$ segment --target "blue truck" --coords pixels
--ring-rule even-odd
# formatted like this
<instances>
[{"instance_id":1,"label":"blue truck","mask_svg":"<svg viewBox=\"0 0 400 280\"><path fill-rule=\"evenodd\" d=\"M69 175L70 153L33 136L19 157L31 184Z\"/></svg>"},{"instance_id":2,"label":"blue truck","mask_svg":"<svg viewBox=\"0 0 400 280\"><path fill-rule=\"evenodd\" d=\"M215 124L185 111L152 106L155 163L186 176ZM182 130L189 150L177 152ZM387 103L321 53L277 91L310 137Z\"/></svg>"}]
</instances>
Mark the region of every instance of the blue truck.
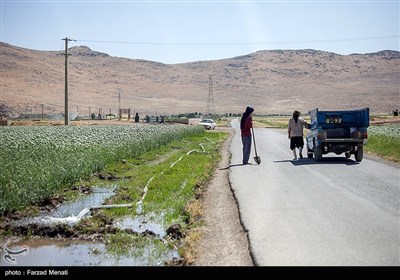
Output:
<instances>
[{"instance_id":1,"label":"blue truck","mask_svg":"<svg viewBox=\"0 0 400 280\"><path fill-rule=\"evenodd\" d=\"M366 143L368 137L367 130L369 126L369 108L343 111L319 111L317 107L316 109L309 111L310 121L309 130L306 137L307 147L307 154L308 158L315 158L316 161L320 161L323 155L332 152L338 155L344 153L346 158L350 158L353 153L356 161L360 162L363 158L363 147Z\"/></svg>"}]
</instances>

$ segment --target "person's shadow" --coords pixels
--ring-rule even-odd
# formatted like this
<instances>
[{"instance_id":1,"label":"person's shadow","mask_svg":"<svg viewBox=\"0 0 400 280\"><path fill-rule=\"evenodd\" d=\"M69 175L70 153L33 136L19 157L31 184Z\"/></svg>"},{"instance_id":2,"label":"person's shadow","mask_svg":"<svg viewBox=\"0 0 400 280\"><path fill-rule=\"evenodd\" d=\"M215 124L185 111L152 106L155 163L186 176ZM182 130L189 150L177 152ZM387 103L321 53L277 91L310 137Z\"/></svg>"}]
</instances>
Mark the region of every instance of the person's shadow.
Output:
<instances>
[{"instance_id":1,"label":"person's shadow","mask_svg":"<svg viewBox=\"0 0 400 280\"><path fill-rule=\"evenodd\" d=\"M246 166L244 165L246 164L235 164L231 165L227 166L229 167L220 168L219 170L226 170L232 167L242 166ZM254 164L251 163L249 163L245 165L252 165Z\"/></svg>"}]
</instances>

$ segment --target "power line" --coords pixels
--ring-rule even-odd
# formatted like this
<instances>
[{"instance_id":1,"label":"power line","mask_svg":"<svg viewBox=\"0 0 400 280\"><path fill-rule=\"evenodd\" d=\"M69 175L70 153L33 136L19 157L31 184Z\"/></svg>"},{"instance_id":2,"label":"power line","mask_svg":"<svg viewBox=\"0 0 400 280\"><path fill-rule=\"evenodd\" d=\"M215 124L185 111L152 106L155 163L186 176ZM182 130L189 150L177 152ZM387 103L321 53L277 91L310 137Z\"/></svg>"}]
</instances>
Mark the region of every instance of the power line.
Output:
<instances>
[{"instance_id":1,"label":"power line","mask_svg":"<svg viewBox=\"0 0 400 280\"><path fill-rule=\"evenodd\" d=\"M257 45L278 44L282 44L317 43L336 42L357 41L374 40L395 38L399 38L400 35L387 35L383 36L363 37L346 38L330 39L311 40L287 41L276 41L254 42L153 42L131 41L107 41L93 40L77 39L75 41L96 43L117 44L145 45L165 45L163 46L172 45L195 46L217 46L240 45Z\"/></svg>"}]
</instances>

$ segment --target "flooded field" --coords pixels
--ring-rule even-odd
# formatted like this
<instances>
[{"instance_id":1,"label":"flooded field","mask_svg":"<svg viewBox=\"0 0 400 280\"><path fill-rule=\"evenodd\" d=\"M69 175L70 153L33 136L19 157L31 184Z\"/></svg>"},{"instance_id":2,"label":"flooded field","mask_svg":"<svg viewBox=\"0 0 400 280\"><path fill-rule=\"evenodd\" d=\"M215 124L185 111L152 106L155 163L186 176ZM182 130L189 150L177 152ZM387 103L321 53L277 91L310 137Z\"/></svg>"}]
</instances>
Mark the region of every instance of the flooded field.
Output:
<instances>
[{"instance_id":1,"label":"flooded field","mask_svg":"<svg viewBox=\"0 0 400 280\"><path fill-rule=\"evenodd\" d=\"M57 224L61 224L74 225L78 222L84 217L91 214L90 213L91 208L100 205L108 198L114 195L114 191L117 185L113 185L108 187L94 187L91 193L74 201L68 202L61 205L52 212L46 212L34 217L30 217L19 220L14 223L14 226L25 226L35 224L39 226L49 226Z\"/></svg>"},{"instance_id":2,"label":"flooded field","mask_svg":"<svg viewBox=\"0 0 400 280\"><path fill-rule=\"evenodd\" d=\"M98 211L92 209L103 204L106 199L114 195L114 191L117 186L116 184L106 187L94 187L91 193L74 201L68 202L60 206L53 211L42 213L38 216L23 218L12 223L14 228L21 228L29 230L33 228L37 231L42 230L44 236L49 231L58 231L55 238L41 237L36 236L31 239L23 238L17 241L9 241L2 245L2 249L0 264L2 266L16 265L21 266L155 266L160 266L167 260L171 260L180 257L176 250L167 248L160 250L159 246L149 242L145 245L141 244L134 248L129 248L123 252L119 252L107 244L111 242L107 237L99 239L99 235L89 236L84 240L77 238L62 238L62 236L76 225L83 217L90 217L93 211ZM139 236L128 236L137 233L149 236L162 244L166 232L162 225L163 216L149 215L151 216L123 217L115 220L108 226L127 234L124 238L133 239Z\"/></svg>"},{"instance_id":3,"label":"flooded field","mask_svg":"<svg viewBox=\"0 0 400 280\"><path fill-rule=\"evenodd\" d=\"M7 246L9 253L3 250L0 262L0 266L11 266L15 265L22 266L159 266L163 265L165 259L171 259L179 257L177 252L172 250L157 258L153 252L154 248L151 244L139 250L136 255L134 251L127 255L117 255L110 253L107 249L107 245L101 243L67 239L61 240L45 238L35 238L33 239L20 241L12 243ZM16 254L12 254L21 250L27 248L26 253Z\"/></svg>"}]
</instances>

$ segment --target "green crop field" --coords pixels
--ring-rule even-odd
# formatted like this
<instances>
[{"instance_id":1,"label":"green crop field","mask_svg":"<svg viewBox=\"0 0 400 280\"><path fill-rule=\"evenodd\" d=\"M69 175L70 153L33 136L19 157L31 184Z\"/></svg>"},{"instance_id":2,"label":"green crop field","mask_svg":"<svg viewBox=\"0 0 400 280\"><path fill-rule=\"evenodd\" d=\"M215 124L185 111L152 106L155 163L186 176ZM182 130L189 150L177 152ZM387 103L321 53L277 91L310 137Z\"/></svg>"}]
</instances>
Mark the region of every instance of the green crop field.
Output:
<instances>
[{"instance_id":1,"label":"green crop field","mask_svg":"<svg viewBox=\"0 0 400 280\"><path fill-rule=\"evenodd\" d=\"M203 127L195 126L172 125L130 126L123 125L119 126L111 125L109 126L38 126L0 127L0 157L1 161L0 184L0 214L9 211L22 208L39 201L72 184L89 176L94 172L101 170L108 164L125 158L137 156L145 152L175 140L179 140L188 135L195 135L204 133Z\"/></svg>"},{"instance_id":2,"label":"green crop field","mask_svg":"<svg viewBox=\"0 0 400 280\"><path fill-rule=\"evenodd\" d=\"M387 124L389 125L375 126L370 126L368 129L368 143L366 147L366 151L388 159L393 160L399 162L400 160L400 124Z\"/></svg>"}]
</instances>

